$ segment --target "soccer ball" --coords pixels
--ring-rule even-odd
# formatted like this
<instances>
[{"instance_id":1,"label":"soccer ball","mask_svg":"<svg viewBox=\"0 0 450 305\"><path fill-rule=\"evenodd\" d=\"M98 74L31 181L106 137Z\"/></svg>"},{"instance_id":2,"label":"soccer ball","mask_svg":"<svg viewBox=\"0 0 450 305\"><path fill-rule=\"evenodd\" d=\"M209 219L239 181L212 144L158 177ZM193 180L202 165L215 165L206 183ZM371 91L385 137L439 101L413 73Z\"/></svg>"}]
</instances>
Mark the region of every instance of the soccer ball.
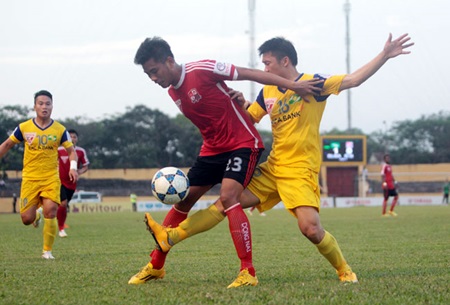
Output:
<instances>
[{"instance_id":1,"label":"soccer ball","mask_svg":"<svg viewBox=\"0 0 450 305\"><path fill-rule=\"evenodd\" d=\"M153 177L151 185L152 192L155 197L160 201L165 204L172 205L177 203L181 201L186 198L189 192L190 183L188 178L184 172L178 168L174 167L166 167L157 171Z\"/></svg>"}]
</instances>

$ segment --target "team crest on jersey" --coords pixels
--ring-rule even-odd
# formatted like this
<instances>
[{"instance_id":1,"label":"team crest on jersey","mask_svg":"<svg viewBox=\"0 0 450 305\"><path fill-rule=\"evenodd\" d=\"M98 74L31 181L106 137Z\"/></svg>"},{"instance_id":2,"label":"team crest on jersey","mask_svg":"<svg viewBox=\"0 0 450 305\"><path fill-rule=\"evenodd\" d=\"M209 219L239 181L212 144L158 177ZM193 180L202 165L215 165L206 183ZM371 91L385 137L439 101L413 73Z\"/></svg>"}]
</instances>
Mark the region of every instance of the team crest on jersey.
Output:
<instances>
[{"instance_id":1,"label":"team crest on jersey","mask_svg":"<svg viewBox=\"0 0 450 305\"><path fill-rule=\"evenodd\" d=\"M36 133L32 133L26 132L28 133L24 133L24 137L26 141L30 146L34 140L36 136Z\"/></svg>"},{"instance_id":2,"label":"team crest on jersey","mask_svg":"<svg viewBox=\"0 0 450 305\"><path fill-rule=\"evenodd\" d=\"M198 103L201 99L202 97L198 92L196 88L191 89L188 93L188 95L192 103Z\"/></svg>"},{"instance_id":3,"label":"team crest on jersey","mask_svg":"<svg viewBox=\"0 0 450 305\"><path fill-rule=\"evenodd\" d=\"M231 72L231 64L220 62L216 62L214 69L214 73L217 74L226 76L230 76Z\"/></svg>"},{"instance_id":4,"label":"team crest on jersey","mask_svg":"<svg viewBox=\"0 0 450 305\"><path fill-rule=\"evenodd\" d=\"M265 105L267 113L270 114L275 103L276 103L277 99L275 98L268 98L264 100Z\"/></svg>"}]
</instances>

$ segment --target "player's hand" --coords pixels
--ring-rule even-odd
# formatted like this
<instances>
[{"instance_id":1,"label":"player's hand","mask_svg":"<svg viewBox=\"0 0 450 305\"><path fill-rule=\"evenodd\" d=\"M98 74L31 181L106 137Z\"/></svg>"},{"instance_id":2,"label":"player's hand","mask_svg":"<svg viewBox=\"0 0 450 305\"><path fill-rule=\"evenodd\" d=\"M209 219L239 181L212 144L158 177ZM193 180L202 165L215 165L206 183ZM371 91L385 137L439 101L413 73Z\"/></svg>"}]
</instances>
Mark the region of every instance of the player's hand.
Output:
<instances>
[{"instance_id":1,"label":"player's hand","mask_svg":"<svg viewBox=\"0 0 450 305\"><path fill-rule=\"evenodd\" d=\"M322 92L322 88L318 86L324 82L324 80L315 78L314 79L306 80L302 80L295 82L292 90L299 95L307 102L309 102L308 95L318 95Z\"/></svg>"},{"instance_id":2,"label":"player's hand","mask_svg":"<svg viewBox=\"0 0 450 305\"><path fill-rule=\"evenodd\" d=\"M412 53L409 51L405 51L405 49L410 47L414 45L414 43L407 43L411 38L407 35L409 34L404 34L400 36L396 39L392 41L392 35L390 32L388 39L385 44L384 49L385 56L387 59L396 57L397 56L401 54L408 54Z\"/></svg>"},{"instance_id":3,"label":"player's hand","mask_svg":"<svg viewBox=\"0 0 450 305\"><path fill-rule=\"evenodd\" d=\"M245 99L242 92L235 90L230 88L229 92L228 90L228 94L229 94L231 99L237 103L241 108L246 109L250 104L250 102L245 100Z\"/></svg>"},{"instance_id":4,"label":"player's hand","mask_svg":"<svg viewBox=\"0 0 450 305\"><path fill-rule=\"evenodd\" d=\"M72 168L69 172L70 181L72 182L76 182L78 179L78 174L77 170L73 169Z\"/></svg>"},{"instance_id":5,"label":"player's hand","mask_svg":"<svg viewBox=\"0 0 450 305\"><path fill-rule=\"evenodd\" d=\"M387 183L385 182L382 183L382 188L383 190L387 189Z\"/></svg>"}]
</instances>

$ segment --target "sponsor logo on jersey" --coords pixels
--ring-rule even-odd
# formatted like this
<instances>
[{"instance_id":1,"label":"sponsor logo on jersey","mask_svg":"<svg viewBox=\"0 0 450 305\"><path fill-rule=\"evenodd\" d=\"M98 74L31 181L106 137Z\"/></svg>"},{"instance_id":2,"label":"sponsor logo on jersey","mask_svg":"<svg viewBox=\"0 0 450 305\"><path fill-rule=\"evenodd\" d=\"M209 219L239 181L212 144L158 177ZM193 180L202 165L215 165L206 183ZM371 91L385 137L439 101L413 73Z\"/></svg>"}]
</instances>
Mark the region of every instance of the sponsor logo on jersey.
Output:
<instances>
[{"instance_id":1,"label":"sponsor logo on jersey","mask_svg":"<svg viewBox=\"0 0 450 305\"><path fill-rule=\"evenodd\" d=\"M201 99L202 97L198 92L196 88L194 88L189 90L188 95L192 103L198 103Z\"/></svg>"}]
</instances>

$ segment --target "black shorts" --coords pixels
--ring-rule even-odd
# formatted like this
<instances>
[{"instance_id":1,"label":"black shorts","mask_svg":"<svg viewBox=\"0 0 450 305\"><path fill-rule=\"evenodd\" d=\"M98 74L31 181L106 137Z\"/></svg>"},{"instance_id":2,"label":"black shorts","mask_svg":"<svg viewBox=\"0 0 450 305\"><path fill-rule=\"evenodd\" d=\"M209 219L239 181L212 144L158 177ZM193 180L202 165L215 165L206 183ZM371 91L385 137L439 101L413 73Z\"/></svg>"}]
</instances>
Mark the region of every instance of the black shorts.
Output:
<instances>
[{"instance_id":1,"label":"black shorts","mask_svg":"<svg viewBox=\"0 0 450 305\"><path fill-rule=\"evenodd\" d=\"M72 198L75 191L76 190L69 189L62 184L61 183L60 194L60 198L61 202L65 200L69 203Z\"/></svg>"},{"instance_id":2,"label":"black shorts","mask_svg":"<svg viewBox=\"0 0 450 305\"><path fill-rule=\"evenodd\" d=\"M393 189L385 189L384 192L384 199L387 199L392 196L393 197L398 196L398 194L395 188Z\"/></svg>"},{"instance_id":3,"label":"black shorts","mask_svg":"<svg viewBox=\"0 0 450 305\"><path fill-rule=\"evenodd\" d=\"M257 149L243 148L237 150L212 156L203 157L199 156L193 166L188 173L188 177L192 186L204 186L209 185L213 186L222 182L223 178L229 178L234 180L246 187L250 181L252 176L261 156L263 149Z\"/></svg>"}]
</instances>

